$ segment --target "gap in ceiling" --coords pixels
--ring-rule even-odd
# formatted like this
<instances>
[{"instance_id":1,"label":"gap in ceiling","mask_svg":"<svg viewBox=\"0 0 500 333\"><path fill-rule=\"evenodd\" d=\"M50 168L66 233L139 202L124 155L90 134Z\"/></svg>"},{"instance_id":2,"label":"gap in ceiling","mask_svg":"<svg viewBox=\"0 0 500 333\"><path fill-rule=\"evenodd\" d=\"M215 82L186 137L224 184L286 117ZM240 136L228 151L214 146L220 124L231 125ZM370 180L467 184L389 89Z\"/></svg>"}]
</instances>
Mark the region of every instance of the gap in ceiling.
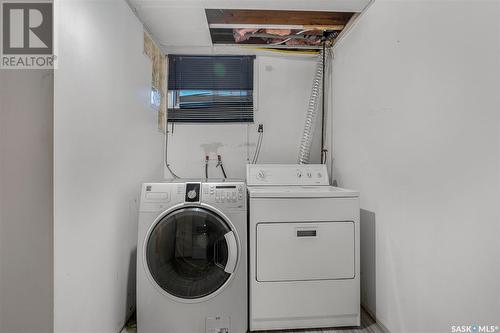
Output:
<instances>
[{"instance_id":1,"label":"gap in ceiling","mask_svg":"<svg viewBox=\"0 0 500 333\"><path fill-rule=\"evenodd\" d=\"M321 43L326 33L336 36L342 31L353 16L353 12L302 11L274 10L214 9L205 9L207 20L213 45L241 45L293 49L316 49L321 48Z\"/></svg>"}]
</instances>

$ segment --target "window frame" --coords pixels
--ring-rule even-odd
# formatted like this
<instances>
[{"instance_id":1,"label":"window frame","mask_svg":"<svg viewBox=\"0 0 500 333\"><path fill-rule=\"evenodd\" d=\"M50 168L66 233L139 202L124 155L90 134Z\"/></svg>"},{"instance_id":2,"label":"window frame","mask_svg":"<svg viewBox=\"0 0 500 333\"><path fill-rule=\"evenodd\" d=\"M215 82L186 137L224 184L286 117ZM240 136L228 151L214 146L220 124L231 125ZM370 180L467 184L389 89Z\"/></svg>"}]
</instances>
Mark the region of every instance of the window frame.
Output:
<instances>
[{"instance_id":1,"label":"window frame","mask_svg":"<svg viewBox=\"0 0 500 333\"><path fill-rule=\"evenodd\" d=\"M189 89L171 89L171 83L167 85L167 119L168 123L206 124L213 123L251 124L255 122L255 112L258 108L257 89L258 68L257 67L256 56L242 55L169 55L169 68L168 83L173 79L177 88L184 83L178 81L178 71L182 69L181 65L175 65L175 73L171 74L172 67L170 62L172 58L192 58L191 61L194 61L196 57L203 58L206 62L208 58L220 58L222 63L224 62L223 58L229 58L234 61L234 58L241 58L242 64L241 63L242 70L247 70L242 74L248 77L239 82L240 85L245 85L252 89L213 89L209 88ZM214 94L207 98L207 105L213 104L205 109L209 112L215 112L212 114L203 115L203 108L182 109L180 102L182 91L198 91L218 92L225 91L231 92L240 91L245 91L251 95L251 99L246 101L244 95L240 97L240 103L251 103L251 107L239 105L235 107L227 106L219 112L212 110L217 107L217 103L216 98L221 98L222 94ZM198 112L198 116L192 114L187 117L182 117L184 111L187 115L189 111ZM221 78L212 80L220 83ZM186 80L188 85L192 81ZM215 66L220 63L214 62ZM227 101L223 101L220 103L227 103ZM190 80L194 80L191 76ZM235 73L233 68L233 74Z\"/></svg>"}]
</instances>

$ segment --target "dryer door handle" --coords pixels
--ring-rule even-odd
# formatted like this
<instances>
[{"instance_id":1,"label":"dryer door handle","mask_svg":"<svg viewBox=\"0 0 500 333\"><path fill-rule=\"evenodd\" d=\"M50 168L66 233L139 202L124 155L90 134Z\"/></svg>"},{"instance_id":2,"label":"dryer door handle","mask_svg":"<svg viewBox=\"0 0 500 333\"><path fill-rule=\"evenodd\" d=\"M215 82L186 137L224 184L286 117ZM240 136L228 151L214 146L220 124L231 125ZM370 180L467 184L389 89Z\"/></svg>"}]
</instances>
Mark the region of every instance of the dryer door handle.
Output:
<instances>
[{"instance_id":1,"label":"dryer door handle","mask_svg":"<svg viewBox=\"0 0 500 333\"><path fill-rule=\"evenodd\" d=\"M224 269L225 272L230 273L230 274L234 272L237 264L238 252L237 244L234 232L230 231L224 235L226 242L228 250L228 257L226 265Z\"/></svg>"}]
</instances>

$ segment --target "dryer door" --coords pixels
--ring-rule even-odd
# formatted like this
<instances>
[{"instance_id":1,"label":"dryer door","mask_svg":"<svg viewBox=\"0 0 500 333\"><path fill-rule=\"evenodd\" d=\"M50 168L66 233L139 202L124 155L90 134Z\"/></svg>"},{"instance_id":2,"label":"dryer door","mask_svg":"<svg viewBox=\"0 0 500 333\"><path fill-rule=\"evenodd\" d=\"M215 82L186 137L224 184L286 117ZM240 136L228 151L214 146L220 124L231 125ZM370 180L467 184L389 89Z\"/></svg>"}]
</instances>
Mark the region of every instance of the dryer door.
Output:
<instances>
[{"instance_id":1,"label":"dryer door","mask_svg":"<svg viewBox=\"0 0 500 333\"><path fill-rule=\"evenodd\" d=\"M186 300L203 300L212 296L225 285L236 267L238 255L238 250L235 236L229 225L221 216L207 208L201 207L185 207L169 213L159 220L150 232L145 249L147 268L151 276L159 287L169 295Z\"/></svg>"}]
</instances>

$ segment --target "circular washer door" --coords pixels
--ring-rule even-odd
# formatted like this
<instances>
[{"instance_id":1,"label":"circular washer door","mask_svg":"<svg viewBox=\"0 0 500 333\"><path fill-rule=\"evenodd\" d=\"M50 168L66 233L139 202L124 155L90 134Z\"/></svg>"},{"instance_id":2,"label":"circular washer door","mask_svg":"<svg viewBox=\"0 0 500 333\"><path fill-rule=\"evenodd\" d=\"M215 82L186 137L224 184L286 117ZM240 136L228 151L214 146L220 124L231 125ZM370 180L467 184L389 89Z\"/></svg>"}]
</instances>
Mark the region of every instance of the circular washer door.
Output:
<instances>
[{"instance_id":1,"label":"circular washer door","mask_svg":"<svg viewBox=\"0 0 500 333\"><path fill-rule=\"evenodd\" d=\"M183 299L192 300L207 297L219 290L227 281L236 267L237 255L237 245L235 237L228 224L216 213L206 208L198 207L186 207L171 212L164 216L152 229L148 238L145 250L146 260L149 271L156 284L170 295Z\"/></svg>"}]
</instances>

